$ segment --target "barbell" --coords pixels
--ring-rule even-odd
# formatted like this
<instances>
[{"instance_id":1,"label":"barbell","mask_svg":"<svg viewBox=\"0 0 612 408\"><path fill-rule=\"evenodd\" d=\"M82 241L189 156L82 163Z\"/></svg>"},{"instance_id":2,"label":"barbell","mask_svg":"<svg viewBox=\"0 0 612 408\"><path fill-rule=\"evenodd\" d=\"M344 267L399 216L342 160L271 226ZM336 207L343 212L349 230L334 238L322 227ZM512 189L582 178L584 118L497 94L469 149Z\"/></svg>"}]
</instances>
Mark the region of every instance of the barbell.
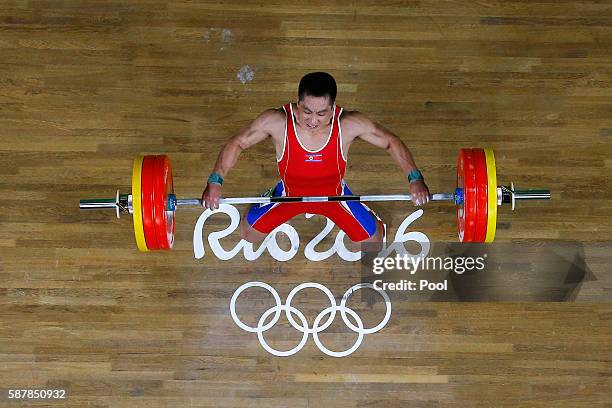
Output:
<instances>
[{"instance_id":1,"label":"barbell","mask_svg":"<svg viewBox=\"0 0 612 408\"><path fill-rule=\"evenodd\" d=\"M114 199L90 199L80 200L79 209L114 209L118 219L122 213L132 214L136 242L139 250L145 252L150 250L171 249L174 241L174 213L178 206L202 206L202 199L178 199L174 193L171 164L168 155L137 155L133 161L131 194L121 194L117 191ZM503 204L510 204L513 211L517 200L550 199L550 190L516 190L513 183L509 186L498 186L495 159L492 149L472 148L460 149L457 162L456 188L453 193L437 193L430 196L431 201L452 201L456 207L458 237L461 242L494 242L497 220L497 207ZM411 201L411 195L342 195L344 196L276 197L271 196L224 198L220 199L221 204L256 204L279 203L346 201L374 202L379 201Z\"/></svg>"}]
</instances>

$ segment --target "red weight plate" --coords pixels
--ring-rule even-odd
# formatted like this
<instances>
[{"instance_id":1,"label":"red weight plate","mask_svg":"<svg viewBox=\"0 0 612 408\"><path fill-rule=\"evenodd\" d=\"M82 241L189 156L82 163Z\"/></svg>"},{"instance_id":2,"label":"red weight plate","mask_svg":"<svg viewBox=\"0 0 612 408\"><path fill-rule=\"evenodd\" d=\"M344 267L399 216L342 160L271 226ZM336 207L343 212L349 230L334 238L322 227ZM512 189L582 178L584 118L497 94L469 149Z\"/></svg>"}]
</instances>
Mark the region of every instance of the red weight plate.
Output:
<instances>
[{"instance_id":1,"label":"red weight plate","mask_svg":"<svg viewBox=\"0 0 612 408\"><path fill-rule=\"evenodd\" d=\"M484 149L477 148L472 149L474 158L476 185L476 218L474 242L485 242L488 218L488 184L486 158Z\"/></svg>"},{"instance_id":2,"label":"red weight plate","mask_svg":"<svg viewBox=\"0 0 612 408\"><path fill-rule=\"evenodd\" d=\"M155 156L149 156L144 157L142 166L141 179L141 206L144 234L146 243L149 250L154 250L159 248L155 231L154 214L154 191L153 179L155 163Z\"/></svg>"},{"instance_id":3,"label":"red weight plate","mask_svg":"<svg viewBox=\"0 0 612 408\"><path fill-rule=\"evenodd\" d=\"M463 203L456 206L458 229L459 238L461 242L473 242L475 233L476 213L476 184L474 160L472 149L461 149L458 156L457 175L457 187L463 189Z\"/></svg>"},{"instance_id":4,"label":"red weight plate","mask_svg":"<svg viewBox=\"0 0 612 408\"><path fill-rule=\"evenodd\" d=\"M169 157L165 155L158 155L155 161L154 191L155 195L154 205L155 209L155 226L158 243L161 249L171 249L174 241L174 211L169 211L168 206L169 195L174 193L173 188L172 172Z\"/></svg>"}]
</instances>

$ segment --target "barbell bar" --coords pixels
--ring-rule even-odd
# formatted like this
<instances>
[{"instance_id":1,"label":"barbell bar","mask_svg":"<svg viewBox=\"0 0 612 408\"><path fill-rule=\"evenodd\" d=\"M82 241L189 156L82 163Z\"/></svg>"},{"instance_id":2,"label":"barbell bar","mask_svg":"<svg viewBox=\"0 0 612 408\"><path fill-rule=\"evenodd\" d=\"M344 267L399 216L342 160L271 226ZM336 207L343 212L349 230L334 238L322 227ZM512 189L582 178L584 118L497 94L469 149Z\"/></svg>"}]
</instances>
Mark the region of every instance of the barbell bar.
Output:
<instances>
[{"instance_id":1,"label":"barbell bar","mask_svg":"<svg viewBox=\"0 0 612 408\"><path fill-rule=\"evenodd\" d=\"M80 199L79 208L85 210L114 209L117 217L128 213L133 215L134 229L137 246L141 251L172 248L174 240L174 213L179 206L203 206L200 198L177 198L174 193L170 160L167 155L138 155L134 160L133 165L131 194L121 194L118 190L114 199ZM513 211L518 200L546 200L551 198L550 190L545 189L529 190L516 190L513 183L508 186L497 186L496 166L493 151L489 149L472 148L459 150L456 187L453 193L436 193L430 195L430 201L452 201L456 207L458 226L458 235L461 242L493 242L495 235L497 216L497 205L510 204ZM411 194L397 194L395 195L345 195L341 196L275 197L270 196L221 198L219 203L233 205L246 204L335 202L346 201L372 202L395 201L412 201Z\"/></svg>"}]
</instances>

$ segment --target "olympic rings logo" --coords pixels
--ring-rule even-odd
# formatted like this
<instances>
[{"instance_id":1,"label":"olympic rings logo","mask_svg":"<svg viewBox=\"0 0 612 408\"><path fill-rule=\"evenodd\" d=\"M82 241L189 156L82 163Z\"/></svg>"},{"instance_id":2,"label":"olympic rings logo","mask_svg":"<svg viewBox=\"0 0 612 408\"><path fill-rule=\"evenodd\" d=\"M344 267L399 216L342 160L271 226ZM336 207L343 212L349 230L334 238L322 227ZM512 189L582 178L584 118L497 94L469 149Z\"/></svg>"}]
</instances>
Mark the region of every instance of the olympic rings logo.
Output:
<instances>
[{"instance_id":1,"label":"olympic rings logo","mask_svg":"<svg viewBox=\"0 0 612 408\"><path fill-rule=\"evenodd\" d=\"M230 312L233 320L240 328L248 332L257 333L259 342L264 349L275 356L283 357L290 356L298 352L303 348L311 334L317 347L324 353L332 357L345 357L356 351L363 341L364 335L374 333L382 329L390 319L391 313L391 303L389 297L385 291L375 288L372 284L362 283L355 285L346 291L342 298L340 305L338 306L332 292L326 287L318 283L303 283L294 288L289 294L285 304L282 304L280 297L276 290L265 282L246 282L235 291L230 301ZM276 305L270 308L261 315L256 328L245 324L239 319L236 313L236 303L237 299L243 291L252 287L260 287L269 291L275 299ZM362 320L355 311L346 306L346 302L354 292L366 288L372 289L378 292L384 299L386 306L386 312L382 321L377 325L371 328L364 328ZM356 342L348 349L344 351L333 351L324 346L319 337L319 333L325 330L333 323L337 312L340 312L343 322L354 332L358 334ZM303 334L302 338L296 347L286 351L279 351L269 346L264 337L264 332L272 328L278 321L283 311L292 327ZM320 312L315 319L311 328L302 312L291 305L292 300L297 293L306 288L315 288L321 290L329 299L331 305ZM357 327L347 318L347 314L351 316L357 324ZM270 322L264 324L271 314L275 314ZM294 314L300 319L301 325L293 319ZM330 315L322 325L321 322L326 315Z\"/></svg>"}]
</instances>

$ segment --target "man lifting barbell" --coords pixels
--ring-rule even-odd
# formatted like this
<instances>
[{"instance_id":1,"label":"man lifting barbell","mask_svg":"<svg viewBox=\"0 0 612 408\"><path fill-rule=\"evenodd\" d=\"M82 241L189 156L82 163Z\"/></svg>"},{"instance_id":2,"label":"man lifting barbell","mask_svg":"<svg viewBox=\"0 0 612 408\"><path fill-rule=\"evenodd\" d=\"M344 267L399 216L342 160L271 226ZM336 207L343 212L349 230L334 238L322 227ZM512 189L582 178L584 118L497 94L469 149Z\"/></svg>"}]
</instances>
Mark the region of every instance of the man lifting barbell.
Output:
<instances>
[{"instance_id":1,"label":"man lifting barbell","mask_svg":"<svg viewBox=\"0 0 612 408\"><path fill-rule=\"evenodd\" d=\"M318 196L325 195L334 196L353 195L344 179L349 149L355 139L361 139L375 146L386 150L407 177L412 201L417 205L422 205L430 201L430 193L419 170L408 148L396 135L357 111L345 111L335 104L337 89L335 80L329 73L315 72L306 75L301 79L298 89L298 102L287 104L280 109L271 109L262 113L246 128L233 138L222 148L201 199L204 208L218 209L223 181L243 150L271 137L275 147L278 168L281 181L266 193L272 197ZM355 242L381 242L383 234L383 224L376 214L362 202L338 201L334 202L319 202L254 204L245 212L241 222L241 237L250 242L259 242L272 230L298 214L309 213L323 215L330 219Z\"/></svg>"},{"instance_id":2,"label":"man lifting barbell","mask_svg":"<svg viewBox=\"0 0 612 408\"><path fill-rule=\"evenodd\" d=\"M298 105L288 104L281 110L266 111L255 120L253 124L231 140L222 150L201 199L197 198L180 199L175 196L170 159L165 155L135 156L132 171L132 190L130 194L120 194L118 190L114 199L80 199L79 208L84 209L113 209L118 217L123 213L132 214L137 248L143 252L161 249L171 249L174 241L174 215L178 206L202 206L215 209L220 204L255 204L245 212L241 229L242 237L252 242L262 239L267 233L295 215L306 212L324 215L332 220L355 242L381 242L383 225L379 218L362 203L377 201L413 201L417 206L432 201L448 201L455 204L457 216L457 232L461 242L493 242L495 237L498 206L507 203L514 209L516 200L550 199L550 190L515 190L514 185L498 187L494 154L491 149L475 148L460 148L457 161L456 185L453 192L430 194L408 149L396 136L357 112L347 112L342 115L342 108L334 105L336 93L333 78L323 73L310 74L318 79L308 86L310 76L305 76L307 85L300 86ZM361 138L388 151L408 177L410 194L354 196L343 179L349 144L357 138ZM221 198L222 179L235 164L240 152L271 135L276 148L281 181L263 197L249 197ZM327 80L327 86L319 85Z\"/></svg>"}]
</instances>

